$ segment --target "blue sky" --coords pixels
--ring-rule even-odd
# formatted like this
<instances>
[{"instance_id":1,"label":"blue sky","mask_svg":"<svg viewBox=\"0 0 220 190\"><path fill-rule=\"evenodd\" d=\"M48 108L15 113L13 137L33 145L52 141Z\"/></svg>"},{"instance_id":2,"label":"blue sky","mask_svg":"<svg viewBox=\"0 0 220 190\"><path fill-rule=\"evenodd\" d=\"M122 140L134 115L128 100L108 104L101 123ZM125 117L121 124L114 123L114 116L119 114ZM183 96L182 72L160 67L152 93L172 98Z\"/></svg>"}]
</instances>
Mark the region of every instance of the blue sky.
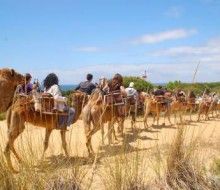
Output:
<instances>
[{"instance_id":1,"label":"blue sky","mask_svg":"<svg viewBox=\"0 0 220 190\"><path fill-rule=\"evenodd\" d=\"M114 73L118 72L124 75L141 75L146 68L148 74L149 80L153 82L163 82L174 80L191 81L193 77L193 73L197 64L200 60L201 64L196 79L198 81L220 81L220 0L109 0L47 0L43 1L39 0L20 1L14 0L0 0L0 67L9 67L14 68L22 73L28 72L32 73L33 77L42 80L49 72L56 72L62 84L74 84L84 79L85 75L89 72L93 73L96 79L102 76L111 77Z\"/></svg>"}]
</instances>

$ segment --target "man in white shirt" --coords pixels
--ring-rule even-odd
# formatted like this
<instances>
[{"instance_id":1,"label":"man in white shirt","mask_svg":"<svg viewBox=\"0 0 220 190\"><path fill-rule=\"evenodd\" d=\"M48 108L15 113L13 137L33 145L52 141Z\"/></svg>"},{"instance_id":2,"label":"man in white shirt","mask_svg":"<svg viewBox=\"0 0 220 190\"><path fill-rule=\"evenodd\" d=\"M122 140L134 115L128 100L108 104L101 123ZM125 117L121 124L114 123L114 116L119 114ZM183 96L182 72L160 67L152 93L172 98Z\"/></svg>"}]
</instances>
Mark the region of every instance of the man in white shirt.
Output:
<instances>
[{"instance_id":1,"label":"man in white shirt","mask_svg":"<svg viewBox=\"0 0 220 190\"><path fill-rule=\"evenodd\" d=\"M134 82L131 82L129 85L129 87L125 89L125 91L127 95L127 97L134 98L136 100L138 96L137 90L134 88Z\"/></svg>"}]
</instances>

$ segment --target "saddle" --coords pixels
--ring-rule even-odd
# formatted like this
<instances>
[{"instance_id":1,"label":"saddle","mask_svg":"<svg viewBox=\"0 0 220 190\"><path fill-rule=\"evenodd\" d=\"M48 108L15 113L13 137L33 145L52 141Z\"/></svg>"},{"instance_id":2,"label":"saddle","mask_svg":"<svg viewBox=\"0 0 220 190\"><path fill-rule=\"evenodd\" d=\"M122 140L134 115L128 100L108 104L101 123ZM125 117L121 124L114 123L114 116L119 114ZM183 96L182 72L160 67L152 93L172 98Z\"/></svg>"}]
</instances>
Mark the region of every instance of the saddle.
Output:
<instances>
[{"instance_id":1,"label":"saddle","mask_svg":"<svg viewBox=\"0 0 220 190\"><path fill-rule=\"evenodd\" d=\"M43 114L46 114L51 115L55 114L59 116L68 116L68 115L64 110L63 112L56 110L55 105L55 101L52 95L47 93L43 93L33 101L35 101L35 111L40 112Z\"/></svg>"},{"instance_id":2,"label":"saddle","mask_svg":"<svg viewBox=\"0 0 220 190\"><path fill-rule=\"evenodd\" d=\"M118 91L114 91L110 92L105 95L104 96L104 104L111 106L110 105L116 106L123 105L125 104L125 103L124 99L119 89Z\"/></svg>"},{"instance_id":3,"label":"saddle","mask_svg":"<svg viewBox=\"0 0 220 190\"><path fill-rule=\"evenodd\" d=\"M123 99L123 97L120 90L116 90L118 91L114 91L107 93L109 94L104 95L104 104L108 106L113 106L113 108L115 108L117 116L122 117L124 117L126 114L126 107L125 109L126 101L124 97Z\"/></svg>"},{"instance_id":4,"label":"saddle","mask_svg":"<svg viewBox=\"0 0 220 190\"><path fill-rule=\"evenodd\" d=\"M63 112L56 110L55 105L55 101L51 94L43 93L40 98L41 108L41 113L44 114L51 115L55 115L57 117L57 121L56 128L59 129L65 129L65 128L67 121L68 117L68 113L67 110L63 111Z\"/></svg>"}]
</instances>

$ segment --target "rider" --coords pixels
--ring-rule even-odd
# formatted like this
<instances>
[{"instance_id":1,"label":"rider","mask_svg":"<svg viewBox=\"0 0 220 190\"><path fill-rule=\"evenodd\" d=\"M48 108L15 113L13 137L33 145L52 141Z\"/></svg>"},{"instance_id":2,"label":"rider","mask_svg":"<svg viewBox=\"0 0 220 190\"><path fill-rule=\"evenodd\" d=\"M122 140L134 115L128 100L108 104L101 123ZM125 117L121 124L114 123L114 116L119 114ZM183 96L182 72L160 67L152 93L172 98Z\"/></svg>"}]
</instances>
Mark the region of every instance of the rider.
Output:
<instances>
[{"instance_id":1,"label":"rider","mask_svg":"<svg viewBox=\"0 0 220 190\"><path fill-rule=\"evenodd\" d=\"M186 95L184 91L180 89L178 89L176 94L176 98L181 101L185 101L186 99Z\"/></svg>"},{"instance_id":2,"label":"rider","mask_svg":"<svg viewBox=\"0 0 220 190\"><path fill-rule=\"evenodd\" d=\"M93 75L91 74L87 74L87 80L83 82L82 82L74 89L77 90L78 90L85 93L89 95L91 95L91 94L96 87L96 85L92 83Z\"/></svg>"},{"instance_id":3,"label":"rider","mask_svg":"<svg viewBox=\"0 0 220 190\"><path fill-rule=\"evenodd\" d=\"M138 96L137 90L134 88L134 82L130 82L129 87L125 89L125 91L127 95L128 98L134 98L134 100L137 100Z\"/></svg>"},{"instance_id":4,"label":"rider","mask_svg":"<svg viewBox=\"0 0 220 190\"><path fill-rule=\"evenodd\" d=\"M108 84L109 88L109 90L110 92L115 91L120 91L124 97L125 95L126 97L125 87L124 89L123 82L123 78L121 74L117 73L118 74L115 74L113 78L112 77L112 81L111 79Z\"/></svg>"},{"instance_id":5,"label":"rider","mask_svg":"<svg viewBox=\"0 0 220 190\"><path fill-rule=\"evenodd\" d=\"M31 92L33 88L33 84L31 82L32 77L31 74L27 73L26 72L25 77L23 83L24 84L19 85L18 88L18 92L19 94L23 94L30 95Z\"/></svg>"},{"instance_id":6,"label":"rider","mask_svg":"<svg viewBox=\"0 0 220 190\"><path fill-rule=\"evenodd\" d=\"M159 85L157 91L156 89L153 93L153 95L158 96L164 96L165 95L165 91L161 85Z\"/></svg>"},{"instance_id":7,"label":"rider","mask_svg":"<svg viewBox=\"0 0 220 190\"><path fill-rule=\"evenodd\" d=\"M116 101L116 103L122 103L122 105L117 105L117 111L119 116L125 116L126 112L125 110L125 106L123 104L123 97L126 97L126 94L125 89L123 85L123 78L121 74L117 73L118 74L115 74L113 78L108 83L108 89L109 93L114 92L120 91L119 92L121 93L119 94L113 95L114 97L114 101Z\"/></svg>"},{"instance_id":8,"label":"rider","mask_svg":"<svg viewBox=\"0 0 220 190\"><path fill-rule=\"evenodd\" d=\"M66 97L63 97L59 87L58 85L59 81L57 75L53 73L51 73L47 75L47 76L44 80L43 84L44 86L44 93L48 93L53 96L54 100L54 109L59 111L62 112L68 112L68 117L67 119L62 116L59 117L59 127L61 127L70 126L73 121L75 113L75 109L67 106L67 101Z\"/></svg>"},{"instance_id":9,"label":"rider","mask_svg":"<svg viewBox=\"0 0 220 190\"><path fill-rule=\"evenodd\" d=\"M210 90L208 89L207 88L204 92L203 96L203 100L206 102L211 102L212 100L212 98L210 94Z\"/></svg>"}]
</instances>

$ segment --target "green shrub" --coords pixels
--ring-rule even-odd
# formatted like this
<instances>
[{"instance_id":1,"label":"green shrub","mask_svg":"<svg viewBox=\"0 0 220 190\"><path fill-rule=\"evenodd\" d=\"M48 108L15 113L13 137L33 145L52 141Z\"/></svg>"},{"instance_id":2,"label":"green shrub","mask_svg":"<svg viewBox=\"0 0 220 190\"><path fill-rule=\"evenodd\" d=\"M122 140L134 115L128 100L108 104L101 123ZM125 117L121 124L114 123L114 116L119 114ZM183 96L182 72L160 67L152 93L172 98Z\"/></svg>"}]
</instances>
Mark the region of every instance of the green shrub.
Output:
<instances>
[{"instance_id":1,"label":"green shrub","mask_svg":"<svg viewBox=\"0 0 220 190\"><path fill-rule=\"evenodd\" d=\"M166 84L166 88L170 90L173 90L182 89L187 92L191 90L192 90L198 95L202 95L205 90L208 89L212 92L215 92L220 93L220 82L206 83L183 83L180 81L170 81L170 82Z\"/></svg>"},{"instance_id":2,"label":"green shrub","mask_svg":"<svg viewBox=\"0 0 220 190\"><path fill-rule=\"evenodd\" d=\"M138 77L127 76L123 78L124 80L124 86L127 87L128 87L130 82L134 82L134 88L140 91L148 91L152 90L154 86L151 83L144 80Z\"/></svg>"}]
</instances>

